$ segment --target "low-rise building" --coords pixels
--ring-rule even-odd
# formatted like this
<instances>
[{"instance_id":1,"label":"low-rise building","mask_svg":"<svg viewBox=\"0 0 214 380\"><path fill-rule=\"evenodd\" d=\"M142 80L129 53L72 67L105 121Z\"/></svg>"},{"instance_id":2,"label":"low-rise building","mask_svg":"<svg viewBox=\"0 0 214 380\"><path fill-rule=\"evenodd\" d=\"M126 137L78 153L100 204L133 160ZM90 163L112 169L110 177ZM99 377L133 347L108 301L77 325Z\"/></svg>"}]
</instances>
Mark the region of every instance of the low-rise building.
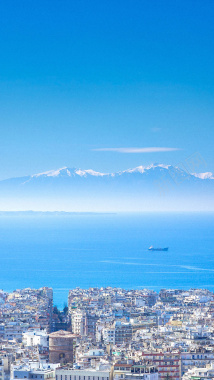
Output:
<instances>
[{"instance_id":1,"label":"low-rise building","mask_svg":"<svg viewBox=\"0 0 214 380\"><path fill-rule=\"evenodd\" d=\"M110 377L111 373L109 370L89 369L85 369L81 370L70 368L58 368L56 371L56 380L111 380Z\"/></svg>"}]
</instances>

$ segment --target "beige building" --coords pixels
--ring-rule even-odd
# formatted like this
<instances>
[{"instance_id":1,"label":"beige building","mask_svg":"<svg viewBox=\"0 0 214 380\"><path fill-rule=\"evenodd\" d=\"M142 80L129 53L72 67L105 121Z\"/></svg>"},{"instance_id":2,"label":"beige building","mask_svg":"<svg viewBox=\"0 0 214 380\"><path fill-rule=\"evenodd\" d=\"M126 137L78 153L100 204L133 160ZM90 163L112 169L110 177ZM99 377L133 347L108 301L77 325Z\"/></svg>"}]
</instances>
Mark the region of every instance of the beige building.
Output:
<instances>
[{"instance_id":1,"label":"beige building","mask_svg":"<svg viewBox=\"0 0 214 380\"><path fill-rule=\"evenodd\" d=\"M62 330L49 334L49 362L52 363L59 363L64 364L69 363L73 363L73 347L75 335L63 330Z\"/></svg>"}]
</instances>

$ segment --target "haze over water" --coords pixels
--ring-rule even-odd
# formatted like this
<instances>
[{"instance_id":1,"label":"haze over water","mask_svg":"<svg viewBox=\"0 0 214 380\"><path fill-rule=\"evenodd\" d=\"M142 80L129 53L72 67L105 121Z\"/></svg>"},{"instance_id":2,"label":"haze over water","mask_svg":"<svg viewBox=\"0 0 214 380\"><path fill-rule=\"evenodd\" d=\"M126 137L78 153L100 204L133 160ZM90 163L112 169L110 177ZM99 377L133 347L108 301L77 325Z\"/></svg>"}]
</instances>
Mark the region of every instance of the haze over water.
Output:
<instances>
[{"instance_id":1,"label":"haze over water","mask_svg":"<svg viewBox=\"0 0 214 380\"><path fill-rule=\"evenodd\" d=\"M1 267L0 288L9 291L19 288L49 286L54 288L54 302L61 308L66 301L69 289L79 286L84 288L93 287L111 286L129 288L148 288L158 291L162 288L205 288L214 291L214 246L213 227L214 213L168 214L160 213L156 214L90 214L59 216L1 216L0 221L0 253ZM169 252L148 252L149 245L156 247L169 247Z\"/></svg>"}]
</instances>

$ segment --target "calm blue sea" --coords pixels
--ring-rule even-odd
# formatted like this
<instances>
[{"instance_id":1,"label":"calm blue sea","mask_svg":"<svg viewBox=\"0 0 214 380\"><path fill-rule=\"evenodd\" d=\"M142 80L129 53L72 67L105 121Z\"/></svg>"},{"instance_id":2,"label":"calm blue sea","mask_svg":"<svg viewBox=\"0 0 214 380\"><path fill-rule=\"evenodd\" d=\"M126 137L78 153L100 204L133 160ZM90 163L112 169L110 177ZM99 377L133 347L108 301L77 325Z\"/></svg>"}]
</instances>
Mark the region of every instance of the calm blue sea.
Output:
<instances>
[{"instance_id":1,"label":"calm blue sea","mask_svg":"<svg viewBox=\"0 0 214 380\"><path fill-rule=\"evenodd\" d=\"M120 214L52 216L0 217L0 288L10 292L16 288L49 286L54 288L54 302L61 308L66 301L69 289L79 286L85 288L92 286L111 286L129 288L149 288L158 291L162 288L182 288L199 287L214 290L214 214L184 214L161 214ZM164 247L169 246L169 252L148 252L149 245Z\"/></svg>"}]
</instances>

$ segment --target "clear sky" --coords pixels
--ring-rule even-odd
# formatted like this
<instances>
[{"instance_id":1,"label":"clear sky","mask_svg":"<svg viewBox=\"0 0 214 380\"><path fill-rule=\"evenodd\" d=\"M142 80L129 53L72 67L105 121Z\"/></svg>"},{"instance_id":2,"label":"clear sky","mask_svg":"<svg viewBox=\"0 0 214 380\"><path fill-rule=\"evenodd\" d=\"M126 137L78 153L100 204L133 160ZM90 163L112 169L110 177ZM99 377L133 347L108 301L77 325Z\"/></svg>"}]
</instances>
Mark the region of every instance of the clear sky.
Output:
<instances>
[{"instance_id":1,"label":"clear sky","mask_svg":"<svg viewBox=\"0 0 214 380\"><path fill-rule=\"evenodd\" d=\"M111 172L154 162L176 165L185 162L186 158L199 151L204 163L197 171L214 171L214 21L214 0L50 0L3 0L0 4L0 49L1 53L0 68L0 126L1 130L0 151L1 166L0 179L31 174L65 166ZM159 152L148 148L162 148ZM180 149L167 151L163 148Z\"/></svg>"}]
</instances>

